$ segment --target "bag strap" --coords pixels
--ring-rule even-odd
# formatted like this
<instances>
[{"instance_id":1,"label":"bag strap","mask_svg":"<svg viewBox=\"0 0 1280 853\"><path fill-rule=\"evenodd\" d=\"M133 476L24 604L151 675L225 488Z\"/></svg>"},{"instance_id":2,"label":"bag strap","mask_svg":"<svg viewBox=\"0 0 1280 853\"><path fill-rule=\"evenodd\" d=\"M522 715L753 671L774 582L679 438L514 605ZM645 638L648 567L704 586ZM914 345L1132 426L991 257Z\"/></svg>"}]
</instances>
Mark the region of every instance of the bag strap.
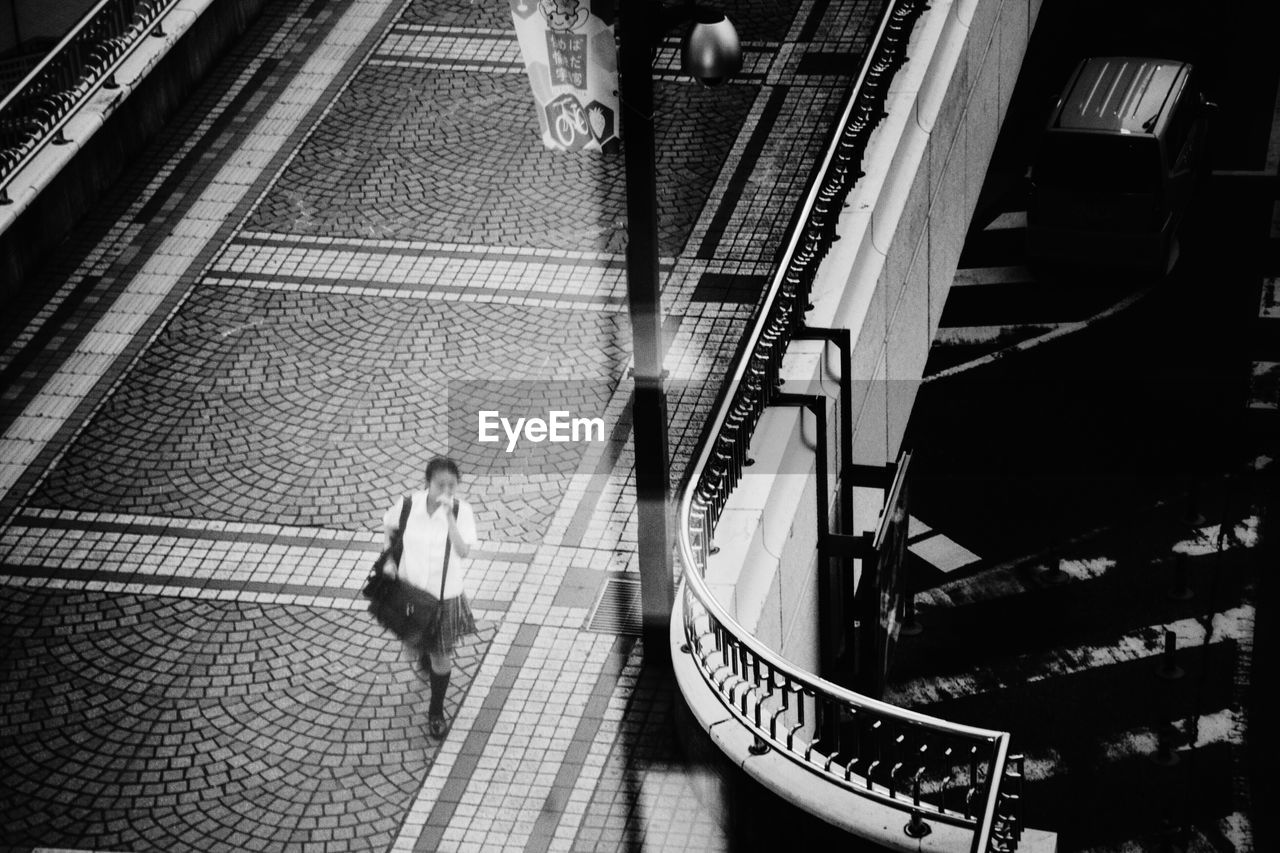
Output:
<instances>
[{"instance_id":1,"label":"bag strap","mask_svg":"<svg viewBox=\"0 0 1280 853\"><path fill-rule=\"evenodd\" d=\"M445 586L451 550L451 540L446 531L446 542L442 572L441 591L439 598L439 608L443 606ZM456 520L459 508L459 503L456 499L453 502L452 513Z\"/></svg>"},{"instance_id":2,"label":"bag strap","mask_svg":"<svg viewBox=\"0 0 1280 853\"><path fill-rule=\"evenodd\" d=\"M411 510L412 504L412 495L411 493L404 496L402 507L399 519L399 527L397 533L398 537L402 540Z\"/></svg>"},{"instance_id":3,"label":"bag strap","mask_svg":"<svg viewBox=\"0 0 1280 853\"><path fill-rule=\"evenodd\" d=\"M392 538L388 548L384 551L375 565L375 573L383 574L383 567L388 557L395 557L397 564L397 575L398 573L398 565L403 555L403 537L412 505L412 495L408 494L403 499L398 528L392 534Z\"/></svg>"}]
</instances>

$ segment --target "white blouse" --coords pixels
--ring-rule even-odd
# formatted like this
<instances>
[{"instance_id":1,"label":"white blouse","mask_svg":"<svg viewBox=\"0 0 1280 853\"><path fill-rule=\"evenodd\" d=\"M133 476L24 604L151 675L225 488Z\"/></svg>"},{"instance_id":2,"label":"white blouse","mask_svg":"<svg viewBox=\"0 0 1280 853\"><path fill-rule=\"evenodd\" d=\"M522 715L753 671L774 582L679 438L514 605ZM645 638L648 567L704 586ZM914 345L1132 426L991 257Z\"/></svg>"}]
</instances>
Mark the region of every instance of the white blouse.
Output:
<instances>
[{"instance_id":1,"label":"white blouse","mask_svg":"<svg viewBox=\"0 0 1280 853\"><path fill-rule=\"evenodd\" d=\"M452 511L451 504L441 501L432 515L427 514L427 490L412 493L412 505L405 527L402 556L398 569L399 577L407 582L436 596L440 596L443 562L448 532L448 521L445 514ZM444 598L452 598L462 594L466 589L465 576L469 561L460 556L456 548L451 548L444 592ZM459 499L459 509L456 523L462 539L471 549L476 546L477 540L473 510L467 501ZM389 535L398 528L403 501L403 496L384 514L383 525Z\"/></svg>"}]
</instances>

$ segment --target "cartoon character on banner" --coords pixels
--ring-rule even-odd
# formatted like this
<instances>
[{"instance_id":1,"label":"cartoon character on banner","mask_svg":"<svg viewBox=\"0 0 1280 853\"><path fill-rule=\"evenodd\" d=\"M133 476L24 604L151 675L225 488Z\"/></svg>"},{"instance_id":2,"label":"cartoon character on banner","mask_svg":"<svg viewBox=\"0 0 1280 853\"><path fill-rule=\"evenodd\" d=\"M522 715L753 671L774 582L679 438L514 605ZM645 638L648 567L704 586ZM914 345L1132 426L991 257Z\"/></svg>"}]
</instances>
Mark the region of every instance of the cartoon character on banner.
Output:
<instances>
[{"instance_id":1,"label":"cartoon character on banner","mask_svg":"<svg viewBox=\"0 0 1280 853\"><path fill-rule=\"evenodd\" d=\"M577 30L586 22L590 15L590 10L588 4L579 0L539 0L538 8L548 25L553 31L568 32Z\"/></svg>"}]
</instances>

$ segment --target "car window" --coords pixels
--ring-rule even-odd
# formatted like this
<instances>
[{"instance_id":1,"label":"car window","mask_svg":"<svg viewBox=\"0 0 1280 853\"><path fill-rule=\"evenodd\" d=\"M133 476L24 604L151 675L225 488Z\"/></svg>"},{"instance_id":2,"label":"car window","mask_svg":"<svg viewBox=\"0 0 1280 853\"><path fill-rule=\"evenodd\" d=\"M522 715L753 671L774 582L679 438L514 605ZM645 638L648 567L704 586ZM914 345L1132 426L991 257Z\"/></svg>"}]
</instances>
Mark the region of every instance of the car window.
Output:
<instances>
[{"instance_id":1,"label":"car window","mask_svg":"<svg viewBox=\"0 0 1280 853\"><path fill-rule=\"evenodd\" d=\"M1162 167L1158 142L1149 136L1064 134L1048 134L1043 138L1032 176L1038 186L1089 192L1137 193L1157 192L1161 189Z\"/></svg>"}]
</instances>

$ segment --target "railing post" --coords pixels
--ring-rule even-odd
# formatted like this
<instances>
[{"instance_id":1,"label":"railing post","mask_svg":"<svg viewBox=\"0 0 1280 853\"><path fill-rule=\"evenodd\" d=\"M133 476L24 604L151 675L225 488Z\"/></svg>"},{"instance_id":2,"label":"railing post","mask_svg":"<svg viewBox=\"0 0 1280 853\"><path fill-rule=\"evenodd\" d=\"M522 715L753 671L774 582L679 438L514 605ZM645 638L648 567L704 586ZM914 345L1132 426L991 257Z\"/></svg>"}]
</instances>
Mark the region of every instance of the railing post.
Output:
<instances>
[{"instance_id":1,"label":"railing post","mask_svg":"<svg viewBox=\"0 0 1280 853\"><path fill-rule=\"evenodd\" d=\"M913 805L910 822L903 827L906 835L914 839L920 839L931 833L932 829L924 820L920 808L920 791L921 781L920 774L918 771L913 782L913 789L912 793Z\"/></svg>"}]
</instances>

